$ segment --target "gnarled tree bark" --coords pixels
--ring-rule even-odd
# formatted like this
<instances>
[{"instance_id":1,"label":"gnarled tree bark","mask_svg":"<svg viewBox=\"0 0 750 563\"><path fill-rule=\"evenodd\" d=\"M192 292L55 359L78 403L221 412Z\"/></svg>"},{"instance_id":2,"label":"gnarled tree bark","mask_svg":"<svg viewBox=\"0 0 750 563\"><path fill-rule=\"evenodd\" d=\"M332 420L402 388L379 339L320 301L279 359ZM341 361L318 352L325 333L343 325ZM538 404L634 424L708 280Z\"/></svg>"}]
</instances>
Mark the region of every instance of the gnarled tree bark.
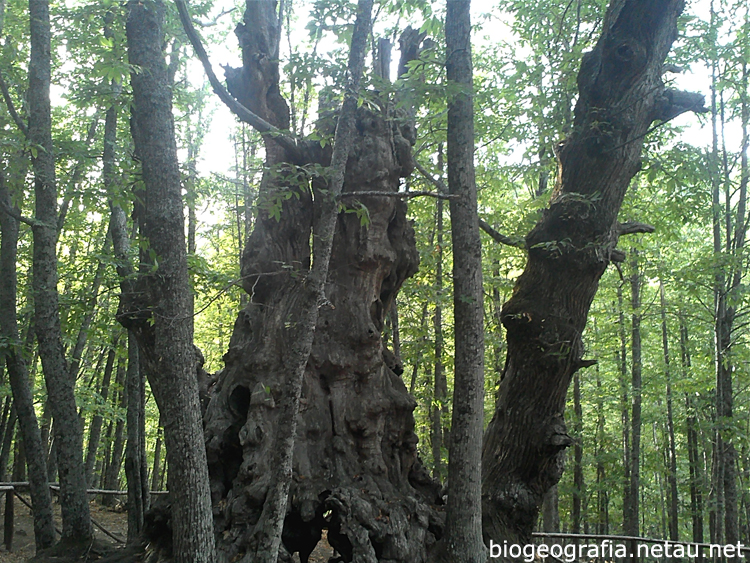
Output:
<instances>
[{"instance_id":1,"label":"gnarled tree bark","mask_svg":"<svg viewBox=\"0 0 750 563\"><path fill-rule=\"evenodd\" d=\"M614 250L621 232L616 219L629 183L641 166L640 155L643 139L654 121L667 120L685 111L702 109L703 98L667 90L661 80L663 62L677 33L676 21L683 8L683 0L613 0L606 14L601 37L593 51L584 56L578 78L579 96L575 111L574 130L558 150L560 176L548 209L526 239L528 263L501 315L507 331L508 356L500 388L498 407L486 433L483 456L483 493L484 541L524 543L529 540L545 492L559 480L563 466L564 451L571 443L563 417L566 392L575 371L592 363L583 359L584 349L581 336L602 273L612 259L622 259L622 252Z\"/></svg>"},{"instance_id":2,"label":"gnarled tree bark","mask_svg":"<svg viewBox=\"0 0 750 563\"><path fill-rule=\"evenodd\" d=\"M414 404L381 337L385 317L405 279L416 271L418 260L413 230L406 218L406 206L399 198L354 194L358 192L397 193L401 179L412 172L411 146L415 139L412 121L385 98L377 111L357 106L353 91L347 92L338 125L350 132L337 131L333 150L314 142L265 136L267 170L261 184L255 226L242 256L242 277L250 302L240 314L204 420L215 524L221 557L252 559L265 543L263 558L272 544L262 537L271 534L270 499L278 498L279 474L290 479L289 500L285 505L282 539L286 552L298 552L304 563L326 528L329 541L345 561L424 562L440 526L438 517L424 501L437 499L437 489L417 462L413 412ZM289 110L278 89L278 18L274 1L247 1L244 21L236 28L243 50L243 68L227 70L229 92L262 122L282 130L289 126ZM339 190L347 195L345 204L358 201L367 208L367 220L352 213L338 213L339 199L330 197ZM332 135L335 111L324 111L317 128L324 135ZM350 77L362 72L353 59L362 46L354 29ZM292 472L285 476L283 450L293 442ZM359 18L370 8L360 1ZM328 166L332 176L315 171ZM325 245L330 243L330 262L325 255ZM292 403L299 396L298 414Z\"/></svg>"}]
</instances>

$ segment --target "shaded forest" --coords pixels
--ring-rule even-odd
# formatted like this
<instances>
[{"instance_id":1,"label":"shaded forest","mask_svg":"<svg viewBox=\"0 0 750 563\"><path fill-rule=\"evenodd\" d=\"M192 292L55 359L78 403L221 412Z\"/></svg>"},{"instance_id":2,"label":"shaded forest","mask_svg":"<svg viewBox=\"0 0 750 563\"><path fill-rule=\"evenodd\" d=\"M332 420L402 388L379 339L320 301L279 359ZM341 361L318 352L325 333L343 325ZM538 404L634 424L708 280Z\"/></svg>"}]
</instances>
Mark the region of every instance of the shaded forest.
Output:
<instances>
[{"instance_id":1,"label":"shaded forest","mask_svg":"<svg viewBox=\"0 0 750 563\"><path fill-rule=\"evenodd\" d=\"M535 532L633 536L717 544L750 544L750 372L747 276L750 8L746 2L658 0L483 2L470 2L304 0L68 2L0 0L0 228L0 477L33 503L35 547L52 553L92 546L91 504L126 508L130 560L227 561L305 561L323 535L340 562L479 561L489 540L528 543ZM62 509L60 530L52 524L53 503ZM126 495L86 494L87 487Z\"/></svg>"}]
</instances>

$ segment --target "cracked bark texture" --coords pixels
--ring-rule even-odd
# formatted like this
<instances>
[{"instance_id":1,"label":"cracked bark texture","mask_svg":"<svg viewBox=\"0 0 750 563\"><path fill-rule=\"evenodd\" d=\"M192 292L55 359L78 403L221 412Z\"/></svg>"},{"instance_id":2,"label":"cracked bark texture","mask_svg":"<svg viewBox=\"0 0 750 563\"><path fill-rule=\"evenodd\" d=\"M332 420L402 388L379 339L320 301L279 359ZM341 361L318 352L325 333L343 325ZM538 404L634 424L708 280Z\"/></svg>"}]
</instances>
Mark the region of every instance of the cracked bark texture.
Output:
<instances>
[{"instance_id":1,"label":"cracked bark texture","mask_svg":"<svg viewBox=\"0 0 750 563\"><path fill-rule=\"evenodd\" d=\"M316 322L312 349L304 373L293 456L293 474L282 539L282 557L297 551L304 563L326 528L329 541L345 561L424 562L440 528L439 516L428 506L439 492L417 461L413 411L415 404L402 381L393 354L384 347L381 334L387 313L405 279L417 272L418 260L413 229L406 217L406 205L398 197L346 196L343 201L351 209L357 200L366 206L370 218L365 225L355 213L338 213L323 303ZM221 558L250 560L264 522L264 505L274 482L287 396L294 376L287 365L300 337L300 308L317 305L306 298L305 278L310 269L312 227L324 218L320 210L327 179L298 165L330 165L332 151L312 141L305 146L310 162L297 162L269 135L265 139L268 166L261 183L256 225L242 256L243 285L251 300L238 317L223 369L218 376L204 420L216 533ZM384 99L378 111L362 107L355 111L355 125L344 174L343 193L362 191L394 192L413 168L411 148L416 136L409 116ZM278 90L276 2L248 1L244 21L236 30L243 50L244 67L226 70L229 90L241 103L278 128L288 128L288 109ZM317 125L321 134L332 134L335 112L328 112Z\"/></svg>"},{"instance_id":2,"label":"cracked bark texture","mask_svg":"<svg viewBox=\"0 0 750 563\"><path fill-rule=\"evenodd\" d=\"M170 81L162 50L165 5L159 0L144 3L137 0L128 1L127 38L129 63L137 70L130 75L133 94L131 127L136 153L142 165L143 193L137 215L141 237L148 241L149 248L141 250L141 267L135 285L123 279L118 320L136 336L139 346L139 353L164 422L164 433L169 465L169 490L179 493L170 495L172 520L173 560L177 562L210 563L215 562L215 544L212 524L208 476L203 439L198 385L196 352L192 343L193 329L185 240L182 189L176 149ZM127 241L122 231L122 213L113 207L113 239L120 272L125 273L129 269L123 255ZM132 364L130 383L139 396L141 383ZM129 467L138 472L142 467Z\"/></svg>"},{"instance_id":3,"label":"cracked bark texture","mask_svg":"<svg viewBox=\"0 0 750 563\"><path fill-rule=\"evenodd\" d=\"M60 497L63 525L62 540L84 545L92 536L82 453L82 428L78 416L74 391L75 383L70 377L63 347L59 308L57 257L57 186L55 172L55 160L51 129L52 125L50 97L51 63L51 36L49 4L48 0L29 0L31 50L29 66L28 111L29 116L28 139L30 145L36 147L36 155L32 154L32 164L34 175L35 217L33 225L33 257L32 280L34 299L34 326L48 394L48 403L54 419L55 446L61 491Z\"/></svg>"},{"instance_id":4,"label":"cracked bark texture","mask_svg":"<svg viewBox=\"0 0 750 563\"><path fill-rule=\"evenodd\" d=\"M610 261L624 257L615 247L620 233L631 232L618 227L617 216L630 181L641 167L640 153L644 137L654 121L665 120L688 110L702 110L703 97L667 90L661 80L663 62L677 34L676 21L683 8L682 0L614 0L607 11L600 40L592 51L584 55L578 77L579 93L572 135L558 148L559 178L548 209L526 239L528 263L501 315L507 331L508 356L500 387L498 405L485 436L483 456L483 524L485 541L520 543L529 541L544 495L561 477L565 449L572 444L563 417L566 393L574 372L592 363L585 360L581 335L601 276Z\"/></svg>"}]
</instances>

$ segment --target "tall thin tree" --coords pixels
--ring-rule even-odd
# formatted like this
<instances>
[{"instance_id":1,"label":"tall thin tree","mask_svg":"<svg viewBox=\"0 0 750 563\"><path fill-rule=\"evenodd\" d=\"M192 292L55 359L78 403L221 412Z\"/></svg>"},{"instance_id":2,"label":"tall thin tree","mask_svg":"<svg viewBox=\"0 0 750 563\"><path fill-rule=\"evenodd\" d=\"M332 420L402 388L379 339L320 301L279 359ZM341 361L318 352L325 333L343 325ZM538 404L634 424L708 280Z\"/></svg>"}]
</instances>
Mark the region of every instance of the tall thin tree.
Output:
<instances>
[{"instance_id":1,"label":"tall thin tree","mask_svg":"<svg viewBox=\"0 0 750 563\"><path fill-rule=\"evenodd\" d=\"M78 416L74 391L74 381L70 378L64 352L60 322L56 244L57 240L57 194L50 100L51 60L51 34L49 4L48 0L29 0L31 55L29 66L29 86L27 103L29 116L29 141L31 146L36 210L34 223L33 278L35 313L34 324L47 387L49 404L54 420L55 446L61 491L60 496L63 521L63 540L86 543L92 534L82 451L82 429Z\"/></svg>"},{"instance_id":2,"label":"tall thin tree","mask_svg":"<svg viewBox=\"0 0 750 563\"><path fill-rule=\"evenodd\" d=\"M455 372L448 473L449 488L445 531L436 560L459 563L478 563L486 558L481 525L481 441L483 422L484 373L484 342L482 264L474 162L474 119L470 0L449 0L447 4L445 33L446 39L446 75L449 84L456 86L456 93L448 102L447 164L449 189L453 197L450 201L451 227L453 254Z\"/></svg>"}]
</instances>

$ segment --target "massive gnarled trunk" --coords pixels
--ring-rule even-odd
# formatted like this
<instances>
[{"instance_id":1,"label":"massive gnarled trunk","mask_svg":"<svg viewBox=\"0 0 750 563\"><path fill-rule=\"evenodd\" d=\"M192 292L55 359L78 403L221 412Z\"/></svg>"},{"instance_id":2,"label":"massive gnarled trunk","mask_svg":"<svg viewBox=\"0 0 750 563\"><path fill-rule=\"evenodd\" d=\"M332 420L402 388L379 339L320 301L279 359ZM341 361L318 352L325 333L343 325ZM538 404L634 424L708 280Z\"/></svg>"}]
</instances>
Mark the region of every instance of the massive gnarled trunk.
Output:
<instances>
[{"instance_id":1,"label":"massive gnarled trunk","mask_svg":"<svg viewBox=\"0 0 750 563\"><path fill-rule=\"evenodd\" d=\"M510 301L503 307L502 320L507 330L508 355L495 414L485 436L483 459L483 521L485 541L528 542L544 494L561 478L564 450L572 443L563 420L566 393L574 371L593 363L583 359L582 331L602 273L611 261L625 258L615 247L621 234L648 231L648 226L616 221L628 185L641 166L640 154L643 138L653 122L670 119L681 113L702 108L702 97L666 89L661 80L663 62L677 33L676 21L683 8L683 0L613 0L604 19L602 36L594 50L584 56L578 78L579 92L573 133L558 150L560 177L549 208L527 238L528 262Z\"/></svg>"},{"instance_id":2,"label":"massive gnarled trunk","mask_svg":"<svg viewBox=\"0 0 750 563\"><path fill-rule=\"evenodd\" d=\"M304 563L326 528L329 541L346 561L425 562L439 522L426 500L435 500L436 490L416 459L416 437L412 412L415 404L399 375L401 370L381 340L385 316L405 279L417 271L418 261L413 228L406 218L406 205L396 196L402 178L411 173L414 129L407 116L383 98L380 109L357 108L354 131L344 176L342 204L350 210L366 206L366 215L342 212L338 215L325 290L326 302L321 306L303 382L294 448L293 477L282 541L288 552L298 551ZM223 370L218 376L205 417L206 439L216 531L221 554L228 559L252 552L265 521L262 513L273 484L281 441L286 399L295 376L288 368L288 359L299 337L300 308L310 306L305 296L305 278L310 269L312 227L318 223L327 180L314 172L316 165L329 166L331 150L309 142L293 154L271 135L265 139L268 168L261 183L257 222L242 258L243 284L251 300L238 317ZM228 72L229 90L242 104L276 127L288 128L288 108L278 89L278 33L273 2L248 1L244 22L236 30L243 49L244 68ZM323 135L332 134L331 119L324 116L318 127ZM352 195L364 191L390 195Z\"/></svg>"}]
</instances>

